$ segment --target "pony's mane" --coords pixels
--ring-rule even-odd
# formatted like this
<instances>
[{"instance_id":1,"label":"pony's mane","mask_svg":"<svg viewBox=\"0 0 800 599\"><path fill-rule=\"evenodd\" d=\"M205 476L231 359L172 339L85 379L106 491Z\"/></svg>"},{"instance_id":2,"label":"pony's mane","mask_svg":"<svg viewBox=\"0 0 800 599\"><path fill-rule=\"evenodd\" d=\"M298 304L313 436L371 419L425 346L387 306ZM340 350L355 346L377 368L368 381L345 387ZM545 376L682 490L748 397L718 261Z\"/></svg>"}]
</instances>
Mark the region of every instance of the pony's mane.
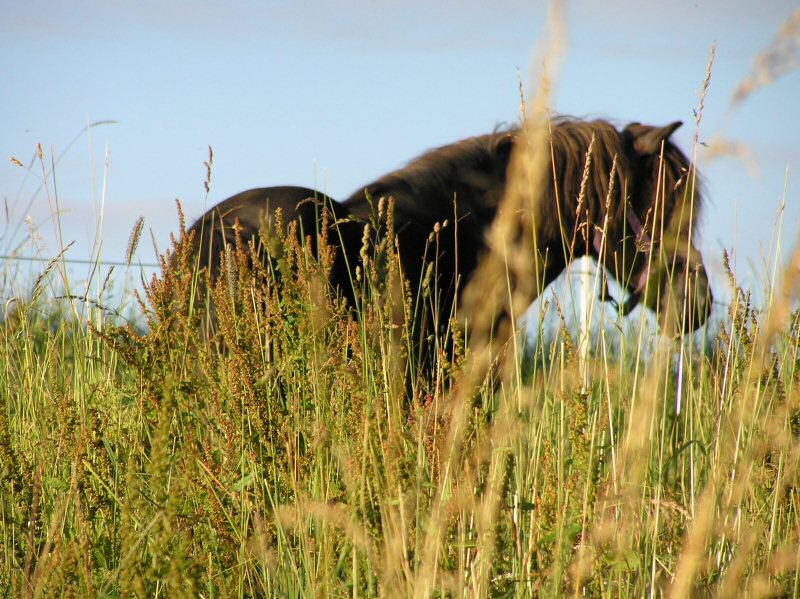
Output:
<instances>
[{"instance_id":1,"label":"pony's mane","mask_svg":"<svg viewBox=\"0 0 800 599\"><path fill-rule=\"evenodd\" d=\"M499 156L503 142L512 142L516 130L506 130L469 138L447 145L429 150L411 161L403 167L379 178L364 188L355 192L346 203L358 202L364 198L364 189L371 197L392 196L399 211L427 220L438 220L452 216L453 193L458 194L458 202L480 212L486 209L494 210L503 193L507 156ZM488 201L494 206L480 205Z\"/></svg>"},{"instance_id":2,"label":"pony's mane","mask_svg":"<svg viewBox=\"0 0 800 599\"><path fill-rule=\"evenodd\" d=\"M581 202L580 213L588 213L592 222L602 224L606 202L608 203L610 229L626 227L626 203L643 222L650 218L658 197L668 198L663 207L663 216L668 222L683 199L694 193L693 220L699 217L703 201L699 179L695 180L696 189L691 189L693 173L690 160L670 139L664 140L663 151L646 157L638 156L633 146L633 136L646 126L633 123L620 131L610 122L603 120L584 121L568 117L558 117L551 122L551 148L555 164L551 176L555 178L556 185L549 188L546 206L561 208L565 226L574 226L587 154L591 143L591 163ZM610 175L617 159L613 180Z\"/></svg>"},{"instance_id":3,"label":"pony's mane","mask_svg":"<svg viewBox=\"0 0 800 599\"><path fill-rule=\"evenodd\" d=\"M633 123L621 131L607 120L587 121L560 115L550 121L550 149L554 163L548 177L550 181L542 205L544 219L571 231L575 225L587 153L592 143L591 165L581 201L580 218L587 213L592 222L602 224L608 202L610 234L621 235L626 225L626 202L643 222L651 217L657 197L667 197L662 215L668 220L682 199L694 193L693 221L698 218L702 205L702 187L685 154L668 139L664 141L663 151L648 157L638 157L633 146L633 136L645 126ZM403 167L376 180L365 188L371 197L393 196L398 210L423 220L437 220L452 214L453 193L457 193L459 206L467 206L477 213L494 213L503 193L511 145L519 133L519 128L513 127L473 137L427 151ZM357 202L365 197L363 188L351 196L349 202ZM616 164L610 194L609 189L615 158Z\"/></svg>"}]
</instances>

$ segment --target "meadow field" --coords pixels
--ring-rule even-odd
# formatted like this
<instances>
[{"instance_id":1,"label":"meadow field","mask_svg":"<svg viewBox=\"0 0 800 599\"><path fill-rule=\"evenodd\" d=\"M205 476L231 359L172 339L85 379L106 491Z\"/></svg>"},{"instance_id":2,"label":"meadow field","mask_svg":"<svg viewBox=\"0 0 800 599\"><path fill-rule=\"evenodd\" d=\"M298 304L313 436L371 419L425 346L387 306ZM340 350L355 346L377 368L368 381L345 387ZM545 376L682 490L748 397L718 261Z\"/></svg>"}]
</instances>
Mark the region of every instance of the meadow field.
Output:
<instances>
[{"instance_id":1,"label":"meadow field","mask_svg":"<svg viewBox=\"0 0 800 599\"><path fill-rule=\"evenodd\" d=\"M706 329L702 343L653 337L642 316L613 347L602 330L585 354L567 324L529 346L514 337L490 355L489 323L455 323L432 373L414 362L410 333L393 316L398 305L408 312L433 297L397 295L400 273L391 242L365 248L356 282L361 294L354 310L324 293L330 255L316 259L289 235L273 241L279 258L272 267L249 267L246 247L229 254L217 285L208 285L179 233L158 274L114 301L134 308L121 313L106 304L110 279L100 267L88 283L71 283L63 253L37 268L6 259L2 283L12 296L4 305L0 327L0 593L5 597L690 597L800 597L800 244L791 254L776 246L757 304L724 261L731 298L719 325ZM143 233L138 222L130 236L128 264ZM496 280L506 281L505 260L495 259ZM204 332L212 305L216 329L210 340ZM175 230L186 228L178 206ZM774 266L785 252L786 269Z\"/></svg>"},{"instance_id":2,"label":"meadow field","mask_svg":"<svg viewBox=\"0 0 800 599\"><path fill-rule=\"evenodd\" d=\"M96 303L53 298L52 288L74 298L57 257L30 284L30 293L7 304L1 329L0 436L0 586L6 596L633 596L796 596L800 593L799 400L800 314L796 309L800 254L795 252L787 272L768 283L770 309L761 314L729 273L733 296L726 318L702 351L665 339L643 359L643 335L630 334L611 352L601 334L584 362L569 331L525 351L506 351L500 370L485 368L456 333L454 352L443 352L439 366L409 401L402 335L391 317L386 280L397 275L396 267L364 269L362 303L355 315L322 292L325 265L286 238L281 263L297 275L276 280L270 270L249 268L244 253L233 255L225 276L212 291L219 333L211 343L201 332L207 301L189 253L179 250L171 266L148 282L131 325Z\"/></svg>"}]
</instances>

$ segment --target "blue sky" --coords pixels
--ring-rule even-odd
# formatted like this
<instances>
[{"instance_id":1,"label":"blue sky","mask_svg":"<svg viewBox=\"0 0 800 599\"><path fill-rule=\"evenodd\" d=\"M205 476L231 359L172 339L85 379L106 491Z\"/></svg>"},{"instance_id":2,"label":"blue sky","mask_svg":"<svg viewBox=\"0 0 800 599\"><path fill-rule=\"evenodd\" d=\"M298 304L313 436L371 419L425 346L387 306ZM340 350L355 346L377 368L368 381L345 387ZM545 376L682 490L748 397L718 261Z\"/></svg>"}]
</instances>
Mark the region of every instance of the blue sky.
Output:
<instances>
[{"instance_id":1,"label":"blue sky","mask_svg":"<svg viewBox=\"0 0 800 599\"><path fill-rule=\"evenodd\" d=\"M10 237L27 213L38 226L40 255L51 257L59 250L51 214L57 194L64 241L76 240L68 255L75 258L89 257L103 197L102 257L122 260L131 228L140 214L162 250L177 227L174 198L180 198L190 221L207 207L203 185L208 145L215 150L209 205L250 187L285 184L316 186L338 199L429 148L515 122L518 116L518 70L527 85L535 48L545 29L547 7L544 2L420 1L217 1L63 2L45 0L5 6L0 24L0 143L5 154L28 164L39 142L47 154L64 155L56 168L57 191L37 192L38 179L7 159L0 163L0 194L7 205L0 230L3 253L26 238L27 228ZM775 219L788 180L783 228L784 251L788 253L800 231L800 196L797 171L800 166L800 71L791 72L753 94L735 110L730 107L730 95L797 5L793 2L737 0L610 1L569 3L566 21L567 47L551 100L553 111L580 116L663 124L680 119L686 124L673 138L690 152L697 103L711 44L716 40L717 52L700 132L702 143L721 135L746 144L754 160L699 158L699 166L707 181L708 204L700 230L716 290L726 285L719 268L722 247L734 248L737 273L753 282L762 279ZM71 140L87 123L105 119L119 122L94 128L64 153ZM153 261L152 245L146 235L138 253L140 261ZM29 244L21 252L30 256L38 250Z\"/></svg>"}]
</instances>

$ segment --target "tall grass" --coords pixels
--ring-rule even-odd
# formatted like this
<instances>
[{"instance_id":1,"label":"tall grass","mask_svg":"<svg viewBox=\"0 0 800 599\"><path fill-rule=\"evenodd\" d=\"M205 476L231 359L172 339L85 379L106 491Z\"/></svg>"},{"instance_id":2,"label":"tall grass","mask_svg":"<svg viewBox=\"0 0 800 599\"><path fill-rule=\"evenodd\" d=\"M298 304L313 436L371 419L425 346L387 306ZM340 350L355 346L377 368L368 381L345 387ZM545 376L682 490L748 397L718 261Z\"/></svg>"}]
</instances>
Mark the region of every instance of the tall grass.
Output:
<instances>
[{"instance_id":1,"label":"tall grass","mask_svg":"<svg viewBox=\"0 0 800 599\"><path fill-rule=\"evenodd\" d=\"M800 596L800 378L799 245L782 277L768 278L770 309L761 315L725 263L733 297L726 319L704 354L662 339L644 361L645 324L613 352L602 331L585 363L566 330L551 343L540 335L532 363L511 331L494 328L502 314L513 321L538 290L533 214L546 169L546 92L529 104L525 148L515 159L506 205L490 235L491 254L463 298L468 330L455 324L449 342L419 393L409 393L407 366L415 367L408 322L417 302L436 301L429 288L414 299L405 291L388 223L388 242L366 229L362 266L353 274L360 292L355 310L325 293L331 254L315 257L280 226L267 245L274 260L250 267L250 249L240 245L226 254L222 277L214 285L197 271L180 216L180 237L137 299L142 326L124 325L100 307L100 297L80 316L74 300L58 301L44 291L58 273L59 257L5 310L0 335L0 586L5 596L421 596ZM127 253L132 256L142 229L137 222ZM377 217L391 219L390 205L383 201Z\"/></svg>"},{"instance_id":2,"label":"tall grass","mask_svg":"<svg viewBox=\"0 0 800 599\"><path fill-rule=\"evenodd\" d=\"M760 318L740 288L710 355L685 355L682 370L674 368L675 351L667 346L634 370L620 353L597 352L589 364L589 386L585 386L569 335L545 349L553 357L525 376L519 359L501 385L478 385L470 397L459 391L472 354L452 371L441 396L409 406L396 331L383 281L365 273L365 298L358 318L323 295L324 267L288 236L282 238L281 267L298 274L276 280L269 271L249 268L245 252L235 253L227 275L210 292L216 304L219 347L202 333L203 302L191 256L180 243L173 265L148 285L141 308L148 321L145 335L93 317L89 331L37 294L6 317L2 331L2 409L0 428L2 569L0 583L11 596L89 595L194 596L366 596L499 595L503 596L792 595L798 594L798 434L798 312ZM682 410L676 414L677 372L682 372ZM786 276L780 290L797 283L797 273Z\"/></svg>"}]
</instances>

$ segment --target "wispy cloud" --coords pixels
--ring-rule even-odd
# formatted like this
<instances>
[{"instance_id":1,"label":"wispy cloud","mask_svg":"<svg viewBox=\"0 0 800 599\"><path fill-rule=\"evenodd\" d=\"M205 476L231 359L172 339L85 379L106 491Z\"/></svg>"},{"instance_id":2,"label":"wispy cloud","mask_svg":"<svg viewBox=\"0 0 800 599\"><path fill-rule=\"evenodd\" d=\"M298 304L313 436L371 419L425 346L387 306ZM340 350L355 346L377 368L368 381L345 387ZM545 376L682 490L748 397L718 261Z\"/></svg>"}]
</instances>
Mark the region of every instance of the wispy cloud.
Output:
<instances>
[{"instance_id":1,"label":"wispy cloud","mask_svg":"<svg viewBox=\"0 0 800 599\"><path fill-rule=\"evenodd\" d=\"M180 37L202 38L212 43L287 38L366 49L406 51L415 50L474 48L507 48L532 43L545 21L548 4L547 0L499 0L489 3L482 0L380 0L376 1L354 0L272 0L264 3L254 0L200 0L190 3L180 0L111 0L101 3L91 0L41 0L36 2L20 3L0 21L0 30L6 38L114 38L124 31L139 36L143 31L160 31ZM753 23L785 18L795 6L794 0L778 0L762 3L745 0L641 0L632 8L629 0L578 0L570 4L569 24L571 28L609 41L608 30L635 33L643 37L665 35L672 29L671 43L675 42L687 28L712 26L716 29L738 23L747 28ZM608 51L603 44L596 49L602 52Z\"/></svg>"},{"instance_id":2,"label":"wispy cloud","mask_svg":"<svg viewBox=\"0 0 800 599\"><path fill-rule=\"evenodd\" d=\"M356 47L384 47L394 49L411 49L433 45L444 46L453 41L466 41L478 47L501 45L534 27L545 16L546 0L500 0L491 4L476 0L449 1L432 3L419 0L371 2L348 0L335 3L323 0L257 2L253 0L233 2L202 0L189 4L176 0L141 0L135 3L114 0L100 4L91 0L75 0L65 3L54 0L44 0L39 2L21 4L0 23L0 31L18 37L62 36L68 38L113 36L122 29L139 28L168 31L178 35L201 36L211 41L287 36L316 41L345 42Z\"/></svg>"}]
</instances>

